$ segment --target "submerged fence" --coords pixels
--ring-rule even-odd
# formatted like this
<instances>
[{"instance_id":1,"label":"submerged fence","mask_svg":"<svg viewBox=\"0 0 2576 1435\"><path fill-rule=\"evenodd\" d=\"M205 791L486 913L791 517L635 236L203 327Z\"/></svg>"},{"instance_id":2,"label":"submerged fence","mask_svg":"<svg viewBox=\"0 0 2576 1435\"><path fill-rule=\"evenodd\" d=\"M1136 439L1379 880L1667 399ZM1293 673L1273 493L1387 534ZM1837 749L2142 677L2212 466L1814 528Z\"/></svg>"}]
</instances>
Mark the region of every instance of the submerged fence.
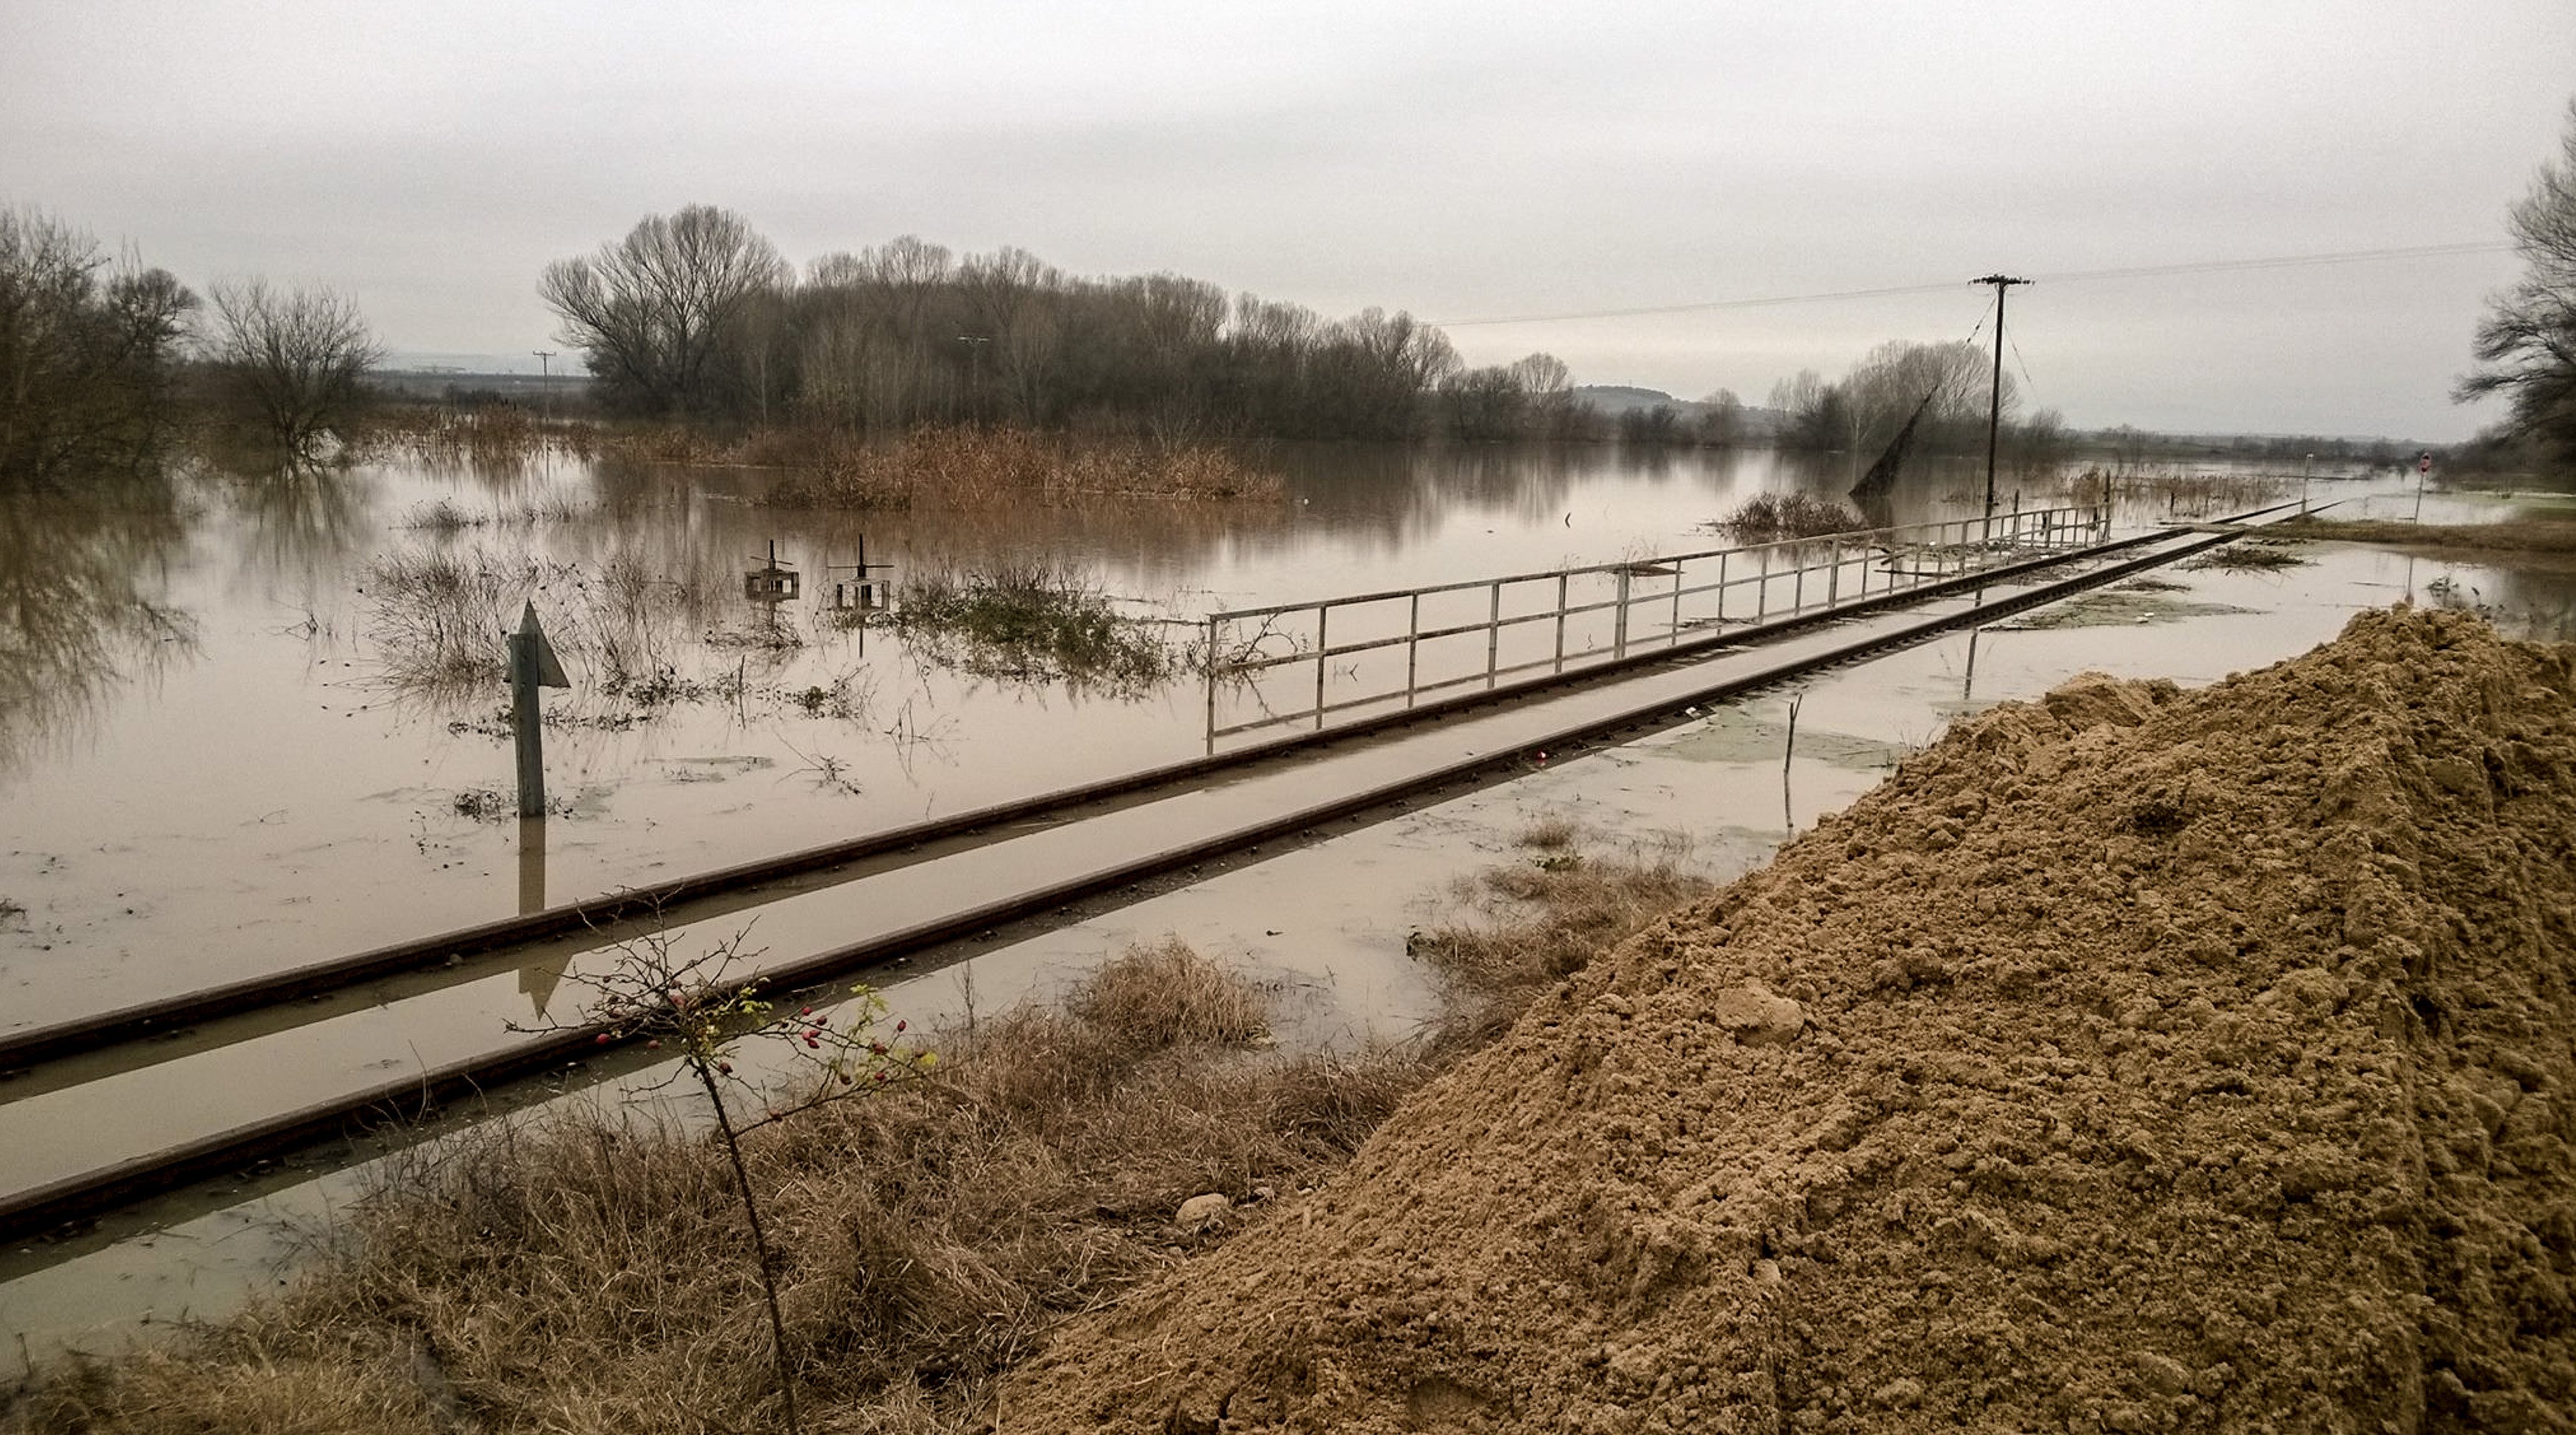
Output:
<instances>
[{"instance_id":1,"label":"submerged fence","mask_svg":"<svg viewBox=\"0 0 2576 1435\"><path fill-rule=\"evenodd\" d=\"M1416 704L1429 697L1619 659L1722 627L1802 617L1963 575L2031 553L2085 546L2108 534L2109 508L2091 504L1877 529L1213 613L1206 620L1206 741L1290 724L1321 728L1335 714Z\"/></svg>"}]
</instances>

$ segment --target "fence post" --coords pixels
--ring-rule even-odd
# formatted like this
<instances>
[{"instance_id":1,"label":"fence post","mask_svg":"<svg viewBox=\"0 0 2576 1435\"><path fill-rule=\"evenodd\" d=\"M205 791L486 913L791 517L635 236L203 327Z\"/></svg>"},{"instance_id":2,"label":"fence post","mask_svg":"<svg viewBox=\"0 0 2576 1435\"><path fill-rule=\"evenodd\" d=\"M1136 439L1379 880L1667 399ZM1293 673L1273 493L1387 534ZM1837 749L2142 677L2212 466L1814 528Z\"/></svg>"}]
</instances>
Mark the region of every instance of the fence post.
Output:
<instances>
[{"instance_id":1,"label":"fence post","mask_svg":"<svg viewBox=\"0 0 2576 1435\"><path fill-rule=\"evenodd\" d=\"M1842 563L1840 539L1836 538L1832 543L1830 551L1828 573L1828 591L1825 602L1828 609L1838 602L1839 572Z\"/></svg>"},{"instance_id":2,"label":"fence post","mask_svg":"<svg viewBox=\"0 0 2576 1435\"><path fill-rule=\"evenodd\" d=\"M1726 602L1728 594L1728 582L1727 573L1729 553L1721 550L1720 556L1720 566L1717 584L1717 617L1721 629L1726 621Z\"/></svg>"},{"instance_id":3,"label":"fence post","mask_svg":"<svg viewBox=\"0 0 2576 1435\"><path fill-rule=\"evenodd\" d=\"M1490 591L1488 634L1488 667L1487 674L1489 691L1494 685L1498 669L1498 659L1502 582L1496 579Z\"/></svg>"},{"instance_id":4,"label":"fence post","mask_svg":"<svg viewBox=\"0 0 2576 1435\"><path fill-rule=\"evenodd\" d=\"M1681 612L1685 564L1684 560L1677 557L1672 561L1673 575L1673 587L1669 642L1678 645L1682 627Z\"/></svg>"},{"instance_id":5,"label":"fence post","mask_svg":"<svg viewBox=\"0 0 2576 1435\"><path fill-rule=\"evenodd\" d=\"M1565 654L1565 640L1570 574L1561 572L1558 576L1555 624L1555 669L1561 673Z\"/></svg>"},{"instance_id":6,"label":"fence post","mask_svg":"<svg viewBox=\"0 0 2576 1435\"><path fill-rule=\"evenodd\" d=\"M1804 574L1808 566L1803 553L1793 555L1797 561L1793 571L1793 615L1803 612L1803 600Z\"/></svg>"},{"instance_id":7,"label":"fence post","mask_svg":"<svg viewBox=\"0 0 2576 1435\"><path fill-rule=\"evenodd\" d=\"M1614 657L1624 657L1627 640L1630 594L1632 576L1629 567L1624 564L1616 570L1616 593L1614 627Z\"/></svg>"},{"instance_id":8,"label":"fence post","mask_svg":"<svg viewBox=\"0 0 2576 1435\"><path fill-rule=\"evenodd\" d=\"M1757 609L1755 620L1758 624L1766 618L1768 585L1772 564L1772 546L1765 544L1758 551L1762 554L1761 571L1757 581Z\"/></svg>"},{"instance_id":9,"label":"fence post","mask_svg":"<svg viewBox=\"0 0 2576 1435\"><path fill-rule=\"evenodd\" d=\"M1418 591L1411 595L1408 624L1407 682L1406 692L1408 708L1414 704L1417 690L1420 595Z\"/></svg>"},{"instance_id":10,"label":"fence post","mask_svg":"<svg viewBox=\"0 0 2576 1435\"><path fill-rule=\"evenodd\" d=\"M1217 682L1219 619L1213 612L1207 620L1207 635L1202 664L1206 675L1206 749L1212 756L1217 714Z\"/></svg>"},{"instance_id":11,"label":"fence post","mask_svg":"<svg viewBox=\"0 0 2576 1435\"><path fill-rule=\"evenodd\" d=\"M1329 662L1328 620L1329 608L1327 604L1318 606L1317 670L1315 688L1315 725L1319 731L1323 725L1325 716L1325 691Z\"/></svg>"}]
</instances>

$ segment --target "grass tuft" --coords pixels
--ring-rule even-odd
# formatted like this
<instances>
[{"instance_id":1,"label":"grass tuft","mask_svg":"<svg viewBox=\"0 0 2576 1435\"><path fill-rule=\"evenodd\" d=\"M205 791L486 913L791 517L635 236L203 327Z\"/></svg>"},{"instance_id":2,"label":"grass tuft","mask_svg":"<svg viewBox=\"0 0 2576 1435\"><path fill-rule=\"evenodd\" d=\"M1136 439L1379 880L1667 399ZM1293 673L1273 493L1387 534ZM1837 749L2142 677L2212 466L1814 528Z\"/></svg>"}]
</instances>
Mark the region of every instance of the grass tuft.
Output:
<instances>
[{"instance_id":1,"label":"grass tuft","mask_svg":"<svg viewBox=\"0 0 2576 1435\"><path fill-rule=\"evenodd\" d=\"M1542 992L1660 914L1713 890L1710 881L1684 868L1679 849L1606 858L1583 855L1568 834L1562 844L1531 839L1558 834L1544 821L1522 839L1540 853L1530 861L1488 868L1468 888L1475 918L1417 931L1408 943L1410 952L1449 980L1455 1009L1439 1040L1445 1046L1473 1049L1498 1035Z\"/></svg>"},{"instance_id":2,"label":"grass tuft","mask_svg":"<svg viewBox=\"0 0 2576 1435\"><path fill-rule=\"evenodd\" d=\"M1731 513L1710 525L1736 543L1751 545L1861 530L1869 526L1863 517L1845 505L1800 492L1786 494L1760 493L1740 504Z\"/></svg>"},{"instance_id":3,"label":"grass tuft","mask_svg":"<svg viewBox=\"0 0 2576 1435\"><path fill-rule=\"evenodd\" d=\"M1076 570L1035 562L965 570L929 569L906 577L895 590L891 622L929 660L985 677L1095 684L1122 690L1142 689L1167 680L1183 667L1184 657L1166 640L1159 625L1119 614L1111 600Z\"/></svg>"}]
</instances>

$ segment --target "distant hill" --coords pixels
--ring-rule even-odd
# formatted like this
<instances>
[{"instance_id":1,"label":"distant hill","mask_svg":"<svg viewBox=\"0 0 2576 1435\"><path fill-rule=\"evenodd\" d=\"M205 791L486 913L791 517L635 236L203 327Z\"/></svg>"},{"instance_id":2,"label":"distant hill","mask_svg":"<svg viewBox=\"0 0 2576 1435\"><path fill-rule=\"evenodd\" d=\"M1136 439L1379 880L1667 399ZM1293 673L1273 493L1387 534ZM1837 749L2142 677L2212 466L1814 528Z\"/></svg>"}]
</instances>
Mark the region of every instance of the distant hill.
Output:
<instances>
[{"instance_id":1,"label":"distant hill","mask_svg":"<svg viewBox=\"0 0 2576 1435\"><path fill-rule=\"evenodd\" d=\"M1660 406L1672 408L1687 424L1706 412L1709 406L1703 402L1678 398L1665 391L1630 385L1577 385L1570 391L1576 401L1614 420L1626 412ZM1764 437L1778 430L1782 416L1778 410L1746 404L1739 409L1745 438Z\"/></svg>"},{"instance_id":2,"label":"distant hill","mask_svg":"<svg viewBox=\"0 0 2576 1435\"><path fill-rule=\"evenodd\" d=\"M1636 409L1667 406L1687 415L1699 412L1704 406L1693 401L1681 400L1666 392L1637 386L1611 385L1579 385L1570 390L1575 401L1611 417Z\"/></svg>"}]
</instances>

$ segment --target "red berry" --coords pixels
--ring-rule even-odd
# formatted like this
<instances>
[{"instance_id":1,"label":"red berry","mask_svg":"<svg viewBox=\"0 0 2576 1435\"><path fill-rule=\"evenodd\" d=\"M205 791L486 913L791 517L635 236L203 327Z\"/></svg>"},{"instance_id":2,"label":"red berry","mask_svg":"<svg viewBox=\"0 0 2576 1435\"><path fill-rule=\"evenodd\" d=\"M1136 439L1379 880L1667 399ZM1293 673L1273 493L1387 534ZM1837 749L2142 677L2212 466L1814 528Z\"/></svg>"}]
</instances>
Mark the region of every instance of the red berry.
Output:
<instances>
[{"instance_id":1,"label":"red berry","mask_svg":"<svg viewBox=\"0 0 2576 1435\"><path fill-rule=\"evenodd\" d=\"M652 1039L647 1042L646 1046L648 1050L659 1050L662 1044L658 1039Z\"/></svg>"},{"instance_id":2,"label":"red berry","mask_svg":"<svg viewBox=\"0 0 2576 1435\"><path fill-rule=\"evenodd\" d=\"M603 1046L611 1044L612 1038L610 1034L604 1032L597 1035L595 1039L595 1044Z\"/></svg>"},{"instance_id":3,"label":"red berry","mask_svg":"<svg viewBox=\"0 0 2576 1435\"><path fill-rule=\"evenodd\" d=\"M721 1074L730 1075L733 1069L729 1063L720 1062L717 1066L717 1071Z\"/></svg>"},{"instance_id":4,"label":"red berry","mask_svg":"<svg viewBox=\"0 0 2576 1435\"><path fill-rule=\"evenodd\" d=\"M801 1015L808 1017L813 1016L813 1008L809 1005L801 1008Z\"/></svg>"},{"instance_id":5,"label":"red berry","mask_svg":"<svg viewBox=\"0 0 2576 1435\"><path fill-rule=\"evenodd\" d=\"M899 1034L907 1029L908 1023L903 1020L898 1020L895 1026L895 1029Z\"/></svg>"}]
</instances>

